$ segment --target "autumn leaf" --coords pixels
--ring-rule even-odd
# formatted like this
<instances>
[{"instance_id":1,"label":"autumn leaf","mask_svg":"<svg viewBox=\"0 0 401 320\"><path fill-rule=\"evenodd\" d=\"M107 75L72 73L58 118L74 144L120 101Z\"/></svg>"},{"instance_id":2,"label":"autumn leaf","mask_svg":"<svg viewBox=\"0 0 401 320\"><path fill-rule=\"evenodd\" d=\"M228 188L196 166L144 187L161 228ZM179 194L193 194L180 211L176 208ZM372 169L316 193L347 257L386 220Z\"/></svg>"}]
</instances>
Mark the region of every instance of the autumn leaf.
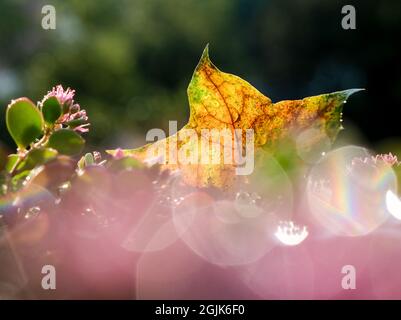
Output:
<instances>
[{"instance_id":1,"label":"autumn leaf","mask_svg":"<svg viewBox=\"0 0 401 320\"><path fill-rule=\"evenodd\" d=\"M224 157L227 150L223 148L227 142L221 132L231 133L232 147L244 151L247 141L246 130L253 129L253 145L256 151L261 148L273 151L282 140L307 128L318 128L322 138L328 137L333 142L341 128L342 105L350 95L362 89L353 89L310 97L299 100L290 100L274 103L250 84L237 76L222 72L209 60L208 47L206 47L195 70L187 90L190 107L190 117L188 123L177 133L161 141L146 145L140 148L118 151L126 156L133 156L144 161L149 160L152 154L149 149L157 150L161 145L164 149L163 168L171 170L180 170L185 182L192 186L203 187L213 186L220 188L228 188L236 178L235 172L236 162L227 164ZM211 161L207 163L200 161L201 139L208 130L210 131L208 138L211 142L208 155L209 159L221 158L218 163ZM180 161L179 152L195 155L193 161ZM109 150L108 154L115 155L117 150ZM191 135L195 134L199 139L192 139Z\"/></svg>"}]
</instances>

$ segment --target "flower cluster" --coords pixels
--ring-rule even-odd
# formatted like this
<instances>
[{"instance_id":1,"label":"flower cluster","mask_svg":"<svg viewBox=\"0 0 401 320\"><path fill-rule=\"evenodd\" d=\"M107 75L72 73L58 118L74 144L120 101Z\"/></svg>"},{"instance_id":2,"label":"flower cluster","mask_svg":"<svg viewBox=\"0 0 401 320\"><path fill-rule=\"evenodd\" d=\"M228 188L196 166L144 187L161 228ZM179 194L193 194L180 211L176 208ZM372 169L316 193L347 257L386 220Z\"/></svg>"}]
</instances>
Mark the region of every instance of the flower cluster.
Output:
<instances>
[{"instance_id":1,"label":"flower cluster","mask_svg":"<svg viewBox=\"0 0 401 320\"><path fill-rule=\"evenodd\" d=\"M400 165L400 163L397 158L397 156L393 155L391 152L387 154L378 154L374 156L362 158L354 158L352 161L352 166L364 164L367 165L376 165L385 164L391 166L396 166Z\"/></svg>"},{"instance_id":2,"label":"flower cluster","mask_svg":"<svg viewBox=\"0 0 401 320\"><path fill-rule=\"evenodd\" d=\"M84 133L89 131L88 127L91 123L88 123L88 118L85 110L81 109L79 104L74 102L75 90L69 88L65 89L60 85L56 85L58 86L52 88L42 100L41 105L43 105L43 102L50 97L56 97L62 108L63 112L62 116L56 122L58 125L68 127L80 133Z\"/></svg>"}]
</instances>

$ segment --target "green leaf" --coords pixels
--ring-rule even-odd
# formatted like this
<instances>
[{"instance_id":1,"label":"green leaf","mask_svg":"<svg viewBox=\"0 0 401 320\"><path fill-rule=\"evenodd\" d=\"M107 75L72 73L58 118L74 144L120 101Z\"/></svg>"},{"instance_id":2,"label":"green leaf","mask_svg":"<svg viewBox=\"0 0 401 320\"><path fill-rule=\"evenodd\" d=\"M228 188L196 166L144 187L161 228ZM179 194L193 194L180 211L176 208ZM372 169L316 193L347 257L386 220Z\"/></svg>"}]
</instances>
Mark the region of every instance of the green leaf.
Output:
<instances>
[{"instance_id":1,"label":"green leaf","mask_svg":"<svg viewBox=\"0 0 401 320\"><path fill-rule=\"evenodd\" d=\"M84 170L85 166L85 156L83 156L83 158L82 156L78 162L77 161L77 166L79 170Z\"/></svg>"},{"instance_id":2,"label":"green leaf","mask_svg":"<svg viewBox=\"0 0 401 320\"><path fill-rule=\"evenodd\" d=\"M68 129L61 129L54 132L50 137L48 143L48 147L55 149L61 154L70 155L75 155L80 153L84 147L85 141L79 134L72 130Z\"/></svg>"},{"instance_id":3,"label":"green leaf","mask_svg":"<svg viewBox=\"0 0 401 320\"><path fill-rule=\"evenodd\" d=\"M16 164L19 157L17 154L11 154L8 156L8 160L6 164L5 168L8 173L11 173L14 169Z\"/></svg>"},{"instance_id":4,"label":"green leaf","mask_svg":"<svg viewBox=\"0 0 401 320\"><path fill-rule=\"evenodd\" d=\"M44 101L42 105L42 111L43 117L46 123L50 124L54 124L61 115L62 113L62 108L57 98L53 96L51 96Z\"/></svg>"},{"instance_id":5,"label":"green leaf","mask_svg":"<svg viewBox=\"0 0 401 320\"><path fill-rule=\"evenodd\" d=\"M87 120L83 119L76 119L66 122L66 126L67 125L71 128L73 129L79 126L87 123Z\"/></svg>"},{"instance_id":6,"label":"green leaf","mask_svg":"<svg viewBox=\"0 0 401 320\"><path fill-rule=\"evenodd\" d=\"M54 149L48 148L43 148L39 149L34 149L28 153L25 159L17 166L17 170L19 171L30 170L49 161L53 159L57 156L58 152Z\"/></svg>"},{"instance_id":7,"label":"green leaf","mask_svg":"<svg viewBox=\"0 0 401 320\"><path fill-rule=\"evenodd\" d=\"M85 159L85 166L87 166L94 165L95 163L95 161L93 155L91 153L87 153L87 155L86 153L84 157Z\"/></svg>"},{"instance_id":8,"label":"green leaf","mask_svg":"<svg viewBox=\"0 0 401 320\"><path fill-rule=\"evenodd\" d=\"M81 157L77 164L79 170L84 170L86 166L87 167L96 164L96 162L92 153L87 153L82 157Z\"/></svg>"},{"instance_id":9,"label":"green leaf","mask_svg":"<svg viewBox=\"0 0 401 320\"><path fill-rule=\"evenodd\" d=\"M29 170L25 170L12 177L11 182L11 190L15 192L16 191L20 189L24 184L31 171Z\"/></svg>"},{"instance_id":10,"label":"green leaf","mask_svg":"<svg viewBox=\"0 0 401 320\"><path fill-rule=\"evenodd\" d=\"M33 102L26 98L20 98L13 101L8 105L6 115L6 123L8 131L19 148L23 149L42 135L43 122L43 118L40 112Z\"/></svg>"},{"instance_id":11,"label":"green leaf","mask_svg":"<svg viewBox=\"0 0 401 320\"><path fill-rule=\"evenodd\" d=\"M0 173L0 196L4 196L7 192L8 191L7 178L7 174L3 171L1 172ZM1 200L4 201L4 198Z\"/></svg>"}]
</instances>

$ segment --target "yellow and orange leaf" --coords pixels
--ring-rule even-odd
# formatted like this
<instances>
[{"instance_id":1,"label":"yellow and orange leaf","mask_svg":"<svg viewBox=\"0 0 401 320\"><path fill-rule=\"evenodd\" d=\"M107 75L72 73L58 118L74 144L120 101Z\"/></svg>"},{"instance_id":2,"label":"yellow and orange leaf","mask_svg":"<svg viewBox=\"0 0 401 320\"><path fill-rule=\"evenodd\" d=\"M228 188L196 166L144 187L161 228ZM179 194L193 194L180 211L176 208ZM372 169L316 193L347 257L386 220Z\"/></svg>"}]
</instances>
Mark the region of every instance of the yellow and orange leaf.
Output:
<instances>
[{"instance_id":1,"label":"yellow and orange leaf","mask_svg":"<svg viewBox=\"0 0 401 320\"><path fill-rule=\"evenodd\" d=\"M246 81L237 76L222 72L209 60L208 47L206 47L195 70L187 90L190 107L190 117L188 122L180 131L164 140L155 143L162 144L168 151L170 145L178 146L176 152L166 152L163 168L171 170L180 170L185 182L192 186L203 187L213 186L220 188L227 188L232 184L235 178L235 165L225 163L221 138L217 136L217 143L211 145L210 158L215 152L220 158L220 163L181 163L176 155L180 150L189 153L200 147L200 142L193 142L185 131L192 129L200 138L205 129L231 132L234 143L241 143L240 148L244 149L246 142L246 129L252 129L254 133L254 145L255 151L262 147L269 150L274 150L281 140L308 128L317 128L321 134L322 138L329 137L333 142L341 128L342 105L350 95L362 89L353 89L309 97L299 100L290 100L274 103ZM149 149L155 144L148 144L140 148L135 149L123 150L123 155L132 156L145 161L149 156ZM238 136L236 129L241 129L241 136ZM114 155L117 150L109 150L110 154ZM200 159L200 153L194 156Z\"/></svg>"}]
</instances>

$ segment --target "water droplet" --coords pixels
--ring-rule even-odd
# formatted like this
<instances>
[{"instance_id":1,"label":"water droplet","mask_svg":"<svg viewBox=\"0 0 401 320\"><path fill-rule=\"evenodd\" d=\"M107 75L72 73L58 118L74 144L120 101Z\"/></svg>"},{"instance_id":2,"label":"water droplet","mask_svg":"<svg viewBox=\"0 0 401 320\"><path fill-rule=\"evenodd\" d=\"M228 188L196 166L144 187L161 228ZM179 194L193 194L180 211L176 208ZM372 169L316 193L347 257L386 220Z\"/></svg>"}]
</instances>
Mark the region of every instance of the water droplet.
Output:
<instances>
[{"instance_id":1,"label":"water droplet","mask_svg":"<svg viewBox=\"0 0 401 320\"><path fill-rule=\"evenodd\" d=\"M25 213L24 217L25 219L29 219L34 217L38 215L39 214L41 210L40 207L37 206L29 208L27 212Z\"/></svg>"},{"instance_id":2,"label":"water droplet","mask_svg":"<svg viewBox=\"0 0 401 320\"><path fill-rule=\"evenodd\" d=\"M280 221L277 230L275 234L276 238L281 242L286 245L293 246L297 245L301 243L307 238L308 234L308 232L306 226L302 226L302 231L299 226L295 225L293 221L286 221L284 222Z\"/></svg>"},{"instance_id":3,"label":"water droplet","mask_svg":"<svg viewBox=\"0 0 401 320\"><path fill-rule=\"evenodd\" d=\"M88 207L84 209L81 213L82 216L92 216L92 215L94 216L95 215L95 211L92 208Z\"/></svg>"},{"instance_id":4,"label":"water droplet","mask_svg":"<svg viewBox=\"0 0 401 320\"><path fill-rule=\"evenodd\" d=\"M236 193L236 203L239 205L246 205L250 203L251 201L251 197L249 193L248 192L240 191Z\"/></svg>"}]
</instances>

